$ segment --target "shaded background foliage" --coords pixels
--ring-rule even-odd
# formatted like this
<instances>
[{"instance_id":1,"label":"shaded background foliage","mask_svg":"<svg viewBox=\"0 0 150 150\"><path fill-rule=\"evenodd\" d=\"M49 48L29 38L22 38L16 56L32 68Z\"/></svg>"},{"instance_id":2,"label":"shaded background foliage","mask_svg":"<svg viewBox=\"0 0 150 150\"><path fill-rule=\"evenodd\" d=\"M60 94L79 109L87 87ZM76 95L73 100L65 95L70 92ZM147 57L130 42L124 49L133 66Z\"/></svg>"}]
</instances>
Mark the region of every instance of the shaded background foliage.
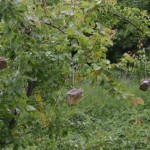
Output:
<instances>
[{"instance_id":1,"label":"shaded background foliage","mask_svg":"<svg viewBox=\"0 0 150 150\"><path fill-rule=\"evenodd\" d=\"M149 33L143 40L142 35L145 33L140 33L139 35L139 26L142 24L135 24L133 27L132 21L134 17L132 16L136 15L137 18L139 14L140 16L141 11L144 11L141 13L145 14L142 19L146 18L149 20L150 7L149 9L150 2L146 0L138 0L132 1L124 0L126 1L119 0L118 3L122 9L127 9L129 10L127 15L131 16L131 18L132 19L128 20L128 17L124 16L122 18L113 28L115 28L117 29L117 33L116 38L114 41L114 45L113 46L109 48L108 57L112 62L117 62L122 56L122 54L128 51L131 51L136 54L139 49L138 44L139 46L139 40L142 40L143 44L143 45L146 49L147 54L149 55L150 47L149 49L150 40ZM150 27L150 26L148 22L147 21L149 29ZM130 12L131 10L132 12L132 13ZM131 8L130 10L128 9Z\"/></svg>"}]
</instances>

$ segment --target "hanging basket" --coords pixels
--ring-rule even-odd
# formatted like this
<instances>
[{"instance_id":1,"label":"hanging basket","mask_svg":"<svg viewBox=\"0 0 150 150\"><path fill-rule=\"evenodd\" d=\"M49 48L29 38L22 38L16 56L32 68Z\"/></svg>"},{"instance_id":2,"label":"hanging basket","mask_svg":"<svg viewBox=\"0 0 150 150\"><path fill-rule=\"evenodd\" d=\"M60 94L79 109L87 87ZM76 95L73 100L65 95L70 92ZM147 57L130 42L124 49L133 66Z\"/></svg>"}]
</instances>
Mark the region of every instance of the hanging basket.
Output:
<instances>
[{"instance_id":1,"label":"hanging basket","mask_svg":"<svg viewBox=\"0 0 150 150\"><path fill-rule=\"evenodd\" d=\"M66 96L68 104L71 106L76 104L80 99L82 96L83 91L80 89L75 89L75 88L67 92Z\"/></svg>"},{"instance_id":2,"label":"hanging basket","mask_svg":"<svg viewBox=\"0 0 150 150\"><path fill-rule=\"evenodd\" d=\"M3 57L1 57L0 60L0 70L5 69L7 66L7 62L5 58Z\"/></svg>"},{"instance_id":3,"label":"hanging basket","mask_svg":"<svg viewBox=\"0 0 150 150\"><path fill-rule=\"evenodd\" d=\"M148 79L144 79L142 83L140 85L139 89L143 91L147 91L150 85L150 78Z\"/></svg>"}]
</instances>

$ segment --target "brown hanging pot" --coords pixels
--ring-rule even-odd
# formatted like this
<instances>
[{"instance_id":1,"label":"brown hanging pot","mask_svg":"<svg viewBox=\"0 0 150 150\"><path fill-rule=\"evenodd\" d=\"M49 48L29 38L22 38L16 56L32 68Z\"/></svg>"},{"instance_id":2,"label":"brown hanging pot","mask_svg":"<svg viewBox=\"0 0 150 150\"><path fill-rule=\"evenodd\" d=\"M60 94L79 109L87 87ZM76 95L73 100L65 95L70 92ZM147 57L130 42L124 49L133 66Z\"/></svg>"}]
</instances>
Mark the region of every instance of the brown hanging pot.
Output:
<instances>
[{"instance_id":1,"label":"brown hanging pot","mask_svg":"<svg viewBox=\"0 0 150 150\"><path fill-rule=\"evenodd\" d=\"M1 57L0 60L0 70L7 68L7 62L5 58L3 57Z\"/></svg>"},{"instance_id":2,"label":"brown hanging pot","mask_svg":"<svg viewBox=\"0 0 150 150\"><path fill-rule=\"evenodd\" d=\"M75 89L75 88L67 92L66 96L68 104L71 106L76 104L80 99L82 96L83 91L80 89Z\"/></svg>"},{"instance_id":3,"label":"brown hanging pot","mask_svg":"<svg viewBox=\"0 0 150 150\"><path fill-rule=\"evenodd\" d=\"M139 89L143 91L147 91L150 85L150 78L146 79L144 79L142 83L140 85Z\"/></svg>"}]
</instances>

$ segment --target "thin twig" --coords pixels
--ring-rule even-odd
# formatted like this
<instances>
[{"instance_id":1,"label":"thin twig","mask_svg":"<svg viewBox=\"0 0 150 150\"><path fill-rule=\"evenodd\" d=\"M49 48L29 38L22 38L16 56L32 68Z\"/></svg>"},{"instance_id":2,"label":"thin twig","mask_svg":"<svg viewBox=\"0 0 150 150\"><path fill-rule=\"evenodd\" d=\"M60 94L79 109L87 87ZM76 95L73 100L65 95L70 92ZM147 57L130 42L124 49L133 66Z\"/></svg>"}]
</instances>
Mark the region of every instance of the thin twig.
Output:
<instances>
[{"instance_id":1,"label":"thin twig","mask_svg":"<svg viewBox=\"0 0 150 150\"><path fill-rule=\"evenodd\" d=\"M97 76L96 79L95 84L93 84L93 85L90 90L90 91L87 92L77 103L81 102L81 101L87 97L93 92L97 85Z\"/></svg>"},{"instance_id":2,"label":"thin twig","mask_svg":"<svg viewBox=\"0 0 150 150\"><path fill-rule=\"evenodd\" d=\"M47 5L46 0L42 0L43 7L46 15L47 11L46 13L46 7Z\"/></svg>"},{"instance_id":3,"label":"thin twig","mask_svg":"<svg viewBox=\"0 0 150 150\"><path fill-rule=\"evenodd\" d=\"M67 34L63 31L64 30L59 27L55 25L51 22L49 23L44 23L47 25L51 26L56 29L63 33L63 34ZM47 17L47 12L46 8L47 4L46 0L42 0L43 8L46 15Z\"/></svg>"},{"instance_id":4,"label":"thin twig","mask_svg":"<svg viewBox=\"0 0 150 150\"><path fill-rule=\"evenodd\" d=\"M51 26L56 29L63 33L64 34L66 34L65 30L64 32L62 28L61 30L61 28L56 26L50 22L51 23L44 23L47 25Z\"/></svg>"},{"instance_id":5,"label":"thin twig","mask_svg":"<svg viewBox=\"0 0 150 150\"><path fill-rule=\"evenodd\" d=\"M59 90L58 89L58 94L56 99L55 102L54 106L53 107L51 112L50 113L49 117L50 119L48 121L47 126L44 127L47 127L49 125L52 119L52 117L56 108L60 97L62 93L63 88L67 77L65 77L65 78Z\"/></svg>"},{"instance_id":6,"label":"thin twig","mask_svg":"<svg viewBox=\"0 0 150 150\"><path fill-rule=\"evenodd\" d=\"M74 64L75 66L74 59L72 56L72 85L74 89L75 76L75 69Z\"/></svg>"},{"instance_id":7,"label":"thin twig","mask_svg":"<svg viewBox=\"0 0 150 150\"><path fill-rule=\"evenodd\" d=\"M132 22L126 18L116 13L112 12L111 13L124 20L129 23L136 28L141 32L143 32L143 30L142 30L138 27Z\"/></svg>"},{"instance_id":8,"label":"thin twig","mask_svg":"<svg viewBox=\"0 0 150 150\"><path fill-rule=\"evenodd\" d=\"M144 48L143 47L144 57L144 66L145 78L147 78L147 65L146 52Z\"/></svg>"}]
</instances>

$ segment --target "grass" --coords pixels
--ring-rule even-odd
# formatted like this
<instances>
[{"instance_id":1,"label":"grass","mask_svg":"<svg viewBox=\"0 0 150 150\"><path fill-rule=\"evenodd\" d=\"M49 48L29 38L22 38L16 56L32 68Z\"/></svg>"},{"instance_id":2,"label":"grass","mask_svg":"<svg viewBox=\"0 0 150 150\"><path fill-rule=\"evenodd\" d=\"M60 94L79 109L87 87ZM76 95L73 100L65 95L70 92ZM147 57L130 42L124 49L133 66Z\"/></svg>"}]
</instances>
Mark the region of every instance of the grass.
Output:
<instances>
[{"instance_id":1,"label":"grass","mask_svg":"<svg viewBox=\"0 0 150 150\"><path fill-rule=\"evenodd\" d=\"M116 95L112 93L106 88L100 85L95 88L93 92L92 92L76 106L68 107L65 102L62 107L61 106L59 112L60 130L59 135L61 140L58 141L56 149L86 149L114 149L118 150L125 149L129 150L132 149L138 150L136 149L146 150L150 149L150 122L149 118L150 114L150 108L149 110L150 103L149 99L150 95L149 91L145 92L139 90L139 81L126 79L122 79L117 82L120 84L120 89L126 92L134 94L134 97L140 97L145 101L144 105L140 105L136 107L133 106L130 99L122 99ZM85 90L83 91L87 91L91 88L89 84L84 83L81 88Z\"/></svg>"},{"instance_id":2,"label":"grass","mask_svg":"<svg viewBox=\"0 0 150 150\"><path fill-rule=\"evenodd\" d=\"M60 101L59 106L53 115L51 123L47 129L43 130L39 128L40 132L34 131L39 135L36 140L33 139L34 142L37 141L37 143L27 147L26 150L72 150L70 149L77 150L150 150L150 108L149 110L150 103L149 99L150 95L149 91L145 92L139 90L139 80L132 80L123 78L118 80L117 81L119 85L119 89L125 93L131 93L135 95L132 97L141 97L144 101L144 105L140 105L136 107L131 103L131 98L124 99L120 95L109 90L108 85L98 85L91 91L89 90L93 87L88 83L84 82L80 82L80 85L77 85L84 91L84 95L88 94L85 98L83 95L83 100L74 106L68 106L65 100L65 94L62 96L63 101ZM24 139L32 139L32 134L30 134ZM66 89L63 93L67 93L66 92Z\"/></svg>"}]
</instances>

